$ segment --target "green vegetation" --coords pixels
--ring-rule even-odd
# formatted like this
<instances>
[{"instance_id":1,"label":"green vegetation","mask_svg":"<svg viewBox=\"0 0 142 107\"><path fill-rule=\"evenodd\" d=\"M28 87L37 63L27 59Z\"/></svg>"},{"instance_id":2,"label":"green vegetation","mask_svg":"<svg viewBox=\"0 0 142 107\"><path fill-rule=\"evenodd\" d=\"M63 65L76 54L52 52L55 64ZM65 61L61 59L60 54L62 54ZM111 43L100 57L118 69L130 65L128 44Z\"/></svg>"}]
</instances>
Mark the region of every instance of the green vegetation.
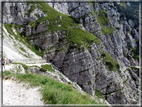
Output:
<instances>
[{"instance_id":1,"label":"green vegetation","mask_svg":"<svg viewBox=\"0 0 142 107\"><path fill-rule=\"evenodd\" d=\"M113 27L106 27L102 26L102 30L105 35L110 35L114 33L112 32L116 29Z\"/></svg>"},{"instance_id":2,"label":"green vegetation","mask_svg":"<svg viewBox=\"0 0 142 107\"><path fill-rule=\"evenodd\" d=\"M41 48L41 52L39 52L39 47L32 45L30 45L30 43L27 39L27 37L22 37L22 34L16 30L18 28L22 27L24 26L13 24L4 24L5 28L7 29L8 33L14 36L16 40L19 40L17 41L21 42L27 46L27 48L28 48L34 52L38 55L41 56L43 54L43 50ZM17 34L17 35L13 32L12 28L15 28ZM21 49L24 51L22 48Z\"/></svg>"},{"instance_id":3,"label":"green vegetation","mask_svg":"<svg viewBox=\"0 0 142 107\"><path fill-rule=\"evenodd\" d=\"M15 38L17 40L21 42L26 45L27 45L25 42L25 38L22 38L20 33L15 29L16 31L16 35L13 31L12 28L17 28L24 27L22 25L8 24L4 24L4 25L8 32L10 34L9 36L12 40L13 39L10 35L13 35ZM20 50L26 53L26 51L23 47L19 47ZM25 54L24 54L19 51L23 56L28 57L30 56ZM15 45L18 45L14 42L16 41L13 41Z\"/></svg>"},{"instance_id":4,"label":"green vegetation","mask_svg":"<svg viewBox=\"0 0 142 107\"><path fill-rule=\"evenodd\" d=\"M94 42L97 42L95 43L100 44L101 42L98 38L87 31L83 30L80 28L79 27L79 23L80 23L79 19L73 17L68 15L63 14L58 12L47 4L45 3L38 3L37 8L38 8L44 12L44 13L48 15L47 17L44 17L30 23L28 24L36 29L40 22L41 23L51 22L45 25L48 27L48 32L53 33L56 31L61 31L61 32L65 31L65 35L69 35L65 38L67 40L70 45L77 44L77 48L81 48L79 47L82 46L86 47L86 44L90 45ZM60 15L62 18L61 20L59 17ZM61 25L60 27L57 25Z\"/></svg>"},{"instance_id":5,"label":"green vegetation","mask_svg":"<svg viewBox=\"0 0 142 107\"><path fill-rule=\"evenodd\" d=\"M32 11L34 11L36 9L36 5L34 3L30 6L30 10L29 8L28 13L25 14L28 16L28 18Z\"/></svg>"},{"instance_id":6,"label":"green vegetation","mask_svg":"<svg viewBox=\"0 0 142 107\"><path fill-rule=\"evenodd\" d=\"M34 67L39 68L39 66L35 65L31 65L33 66L27 66L30 68Z\"/></svg>"},{"instance_id":7,"label":"green vegetation","mask_svg":"<svg viewBox=\"0 0 142 107\"><path fill-rule=\"evenodd\" d=\"M114 93L116 93L122 91L125 87L125 86L120 89L113 92L108 93L105 95L110 95Z\"/></svg>"},{"instance_id":8,"label":"green vegetation","mask_svg":"<svg viewBox=\"0 0 142 107\"><path fill-rule=\"evenodd\" d=\"M89 80L88 85L91 85L91 82Z\"/></svg>"},{"instance_id":9,"label":"green vegetation","mask_svg":"<svg viewBox=\"0 0 142 107\"><path fill-rule=\"evenodd\" d=\"M120 67L116 60L113 59L108 52L104 51L106 52L101 52L101 56L103 59L103 60L106 64L107 66L108 64L109 70L114 71L118 71Z\"/></svg>"},{"instance_id":10,"label":"green vegetation","mask_svg":"<svg viewBox=\"0 0 142 107\"><path fill-rule=\"evenodd\" d=\"M51 49L55 48L54 44L52 47L51 45L51 47L46 50L48 51L49 50L53 50Z\"/></svg>"},{"instance_id":11,"label":"green vegetation","mask_svg":"<svg viewBox=\"0 0 142 107\"><path fill-rule=\"evenodd\" d=\"M101 42L97 37L85 30L83 30L80 28L79 27L80 19L75 18L71 16L63 14L59 12L58 12L47 4L45 3L38 3L36 6L35 3L27 3L32 6L28 13L29 14L36 8L38 8L44 12L44 13L48 15L45 17L43 17L35 21L30 22L29 25L34 28L35 28L36 31L38 25L41 23L45 23L48 28L48 30L43 32L41 32L37 34L31 34L32 37L33 35L36 39L36 36L34 35L38 35L40 34L45 35L47 31L53 34L56 31L65 32L67 43L66 45L70 45L71 47L75 44L78 45L74 48L81 48L81 46L83 46L82 48L86 47L94 42L98 44L102 43ZM15 38L20 40L20 42L22 42L29 48L38 55L41 56L44 54L44 50L43 50L38 46L35 45L31 46L29 45L30 43L27 37L25 37L25 34L20 34L20 32L16 31L17 33L17 35L14 34L12 30L12 26L16 29L21 27L23 26L9 24L5 24L5 27L8 29L9 33L15 36ZM61 20L59 17L60 15L62 18ZM21 37L21 35L24 35L24 37ZM60 50L63 51L65 51L65 49ZM57 25L61 25L60 27ZM20 49L24 51L22 48ZM52 46L51 48L53 48ZM39 51L40 50L42 51Z\"/></svg>"},{"instance_id":12,"label":"green vegetation","mask_svg":"<svg viewBox=\"0 0 142 107\"><path fill-rule=\"evenodd\" d=\"M127 53L123 51L124 58L125 57L127 57Z\"/></svg>"},{"instance_id":13,"label":"green vegetation","mask_svg":"<svg viewBox=\"0 0 142 107\"><path fill-rule=\"evenodd\" d=\"M45 69L47 72L47 70L52 72L56 72L55 71L51 66L52 65L44 64L46 65L41 65L42 69Z\"/></svg>"},{"instance_id":14,"label":"green vegetation","mask_svg":"<svg viewBox=\"0 0 142 107\"><path fill-rule=\"evenodd\" d=\"M43 17L37 20L30 23L28 24L31 25L33 27L34 27L38 26L41 22L46 23L46 21L50 22L51 23L47 24L48 29L49 27L48 32L49 32L53 33L58 30L61 30L59 31L67 29L69 27L74 26L78 26L77 22L78 23L79 23L78 19L75 18L71 16L63 14L58 12L47 4L45 3L38 3L37 5L37 9L38 8L44 12L44 13L48 15L49 16ZM58 17L61 16L62 18L62 20ZM61 25L61 27L57 26L60 25ZM35 4L30 3L33 5Z\"/></svg>"},{"instance_id":15,"label":"green vegetation","mask_svg":"<svg viewBox=\"0 0 142 107\"><path fill-rule=\"evenodd\" d=\"M22 63L18 63L16 62L13 64L18 64L22 65L25 70L28 70L28 66Z\"/></svg>"},{"instance_id":16,"label":"green vegetation","mask_svg":"<svg viewBox=\"0 0 142 107\"><path fill-rule=\"evenodd\" d=\"M136 41L137 47L135 48L130 49L132 50L133 58L139 60L140 57L139 52L139 41Z\"/></svg>"},{"instance_id":17,"label":"green vegetation","mask_svg":"<svg viewBox=\"0 0 142 107\"><path fill-rule=\"evenodd\" d=\"M102 25L104 25L104 26L109 24L109 18L107 16L107 12L102 9L100 9L98 15L97 20L98 18L98 22Z\"/></svg>"},{"instance_id":18,"label":"green vegetation","mask_svg":"<svg viewBox=\"0 0 142 107\"><path fill-rule=\"evenodd\" d=\"M77 8L79 7L77 7L75 8L73 8L70 12L76 11L74 10Z\"/></svg>"},{"instance_id":19,"label":"green vegetation","mask_svg":"<svg viewBox=\"0 0 142 107\"><path fill-rule=\"evenodd\" d=\"M95 95L99 98L105 99L105 98L99 90L95 89Z\"/></svg>"},{"instance_id":20,"label":"green vegetation","mask_svg":"<svg viewBox=\"0 0 142 107\"><path fill-rule=\"evenodd\" d=\"M114 2L115 6L117 6L119 12L121 12L121 14L120 18L123 19L124 19L126 16L127 20L132 19L132 20L135 24L135 27L138 28L139 26L139 20L138 22L139 18L139 3L135 3L137 2L133 3L130 3L130 6L129 6L125 3L119 3L121 4L115 3Z\"/></svg>"},{"instance_id":21,"label":"green vegetation","mask_svg":"<svg viewBox=\"0 0 142 107\"><path fill-rule=\"evenodd\" d=\"M45 103L52 104L96 104L95 100L93 100L88 96L90 95L84 96L86 95L81 95L80 93L75 90L73 90L71 86L65 86L65 85L58 82L53 82L55 83L50 83L49 85L45 85L43 88L42 92L44 101L46 100L44 99L49 99L45 101L47 102Z\"/></svg>"},{"instance_id":22,"label":"green vegetation","mask_svg":"<svg viewBox=\"0 0 142 107\"><path fill-rule=\"evenodd\" d=\"M105 26L109 25L109 18L107 16L107 12L101 9L100 10L100 11L96 13L95 12L91 12L97 19L101 26L102 30L102 32L106 35L110 35L114 33L112 32L116 29L112 27L107 27ZM97 15L96 16L96 14L97 14Z\"/></svg>"},{"instance_id":23,"label":"green vegetation","mask_svg":"<svg viewBox=\"0 0 142 107\"><path fill-rule=\"evenodd\" d=\"M18 48L24 52L26 52L26 50L22 47L20 47Z\"/></svg>"},{"instance_id":24,"label":"green vegetation","mask_svg":"<svg viewBox=\"0 0 142 107\"><path fill-rule=\"evenodd\" d=\"M132 35L130 31L126 31L131 35Z\"/></svg>"},{"instance_id":25,"label":"green vegetation","mask_svg":"<svg viewBox=\"0 0 142 107\"><path fill-rule=\"evenodd\" d=\"M71 29L69 29L69 31L68 36L65 37L69 43L73 44L71 45L76 44L77 44L77 47L80 48L82 46L86 46L87 44L90 45L94 42L98 44L102 43L101 42L100 39L97 38L97 37L85 30L79 29L81 28L75 28L77 29L73 28Z\"/></svg>"},{"instance_id":26,"label":"green vegetation","mask_svg":"<svg viewBox=\"0 0 142 107\"><path fill-rule=\"evenodd\" d=\"M3 76L5 76L7 78L14 77L21 81L26 82L24 83L29 83L30 86L41 86L41 88L42 100L47 104L97 104L95 100L91 98L89 94L83 95L74 89L73 89L71 85L66 85L57 81L53 80L55 79L47 78L46 76L34 74L33 73L29 73L27 72L26 74L12 73L8 71L4 71L6 72L3 72Z\"/></svg>"},{"instance_id":27,"label":"green vegetation","mask_svg":"<svg viewBox=\"0 0 142 107\"><path fill-rule=\"evenodd\" d=\"M139 61L139 56L140 58L139 53L139 49L137 48L132 48L132 52L134 53L133 57L134 59L138 59Z\"/></svg>"},{"instance_id":28,"label":"green vegetation","mask_svg":"<svg viewBox=\"0 0 142 107\"><path fill-rule=\"evenodd\" d=\"M7 30L9 34L14 35L15 35L12 29L13 24L4 24L4 25Z\"/></svg>"},{"instance_id":29,"label":"green vegetation","mask_svg":"<svg viewBox=\"0 0 142 107\"><path fill-rule=\"evenodd\" d=\"M124 72L125 74L126 72L127 71L131 68L127 68Z\"/></svg>"}]
</instances>

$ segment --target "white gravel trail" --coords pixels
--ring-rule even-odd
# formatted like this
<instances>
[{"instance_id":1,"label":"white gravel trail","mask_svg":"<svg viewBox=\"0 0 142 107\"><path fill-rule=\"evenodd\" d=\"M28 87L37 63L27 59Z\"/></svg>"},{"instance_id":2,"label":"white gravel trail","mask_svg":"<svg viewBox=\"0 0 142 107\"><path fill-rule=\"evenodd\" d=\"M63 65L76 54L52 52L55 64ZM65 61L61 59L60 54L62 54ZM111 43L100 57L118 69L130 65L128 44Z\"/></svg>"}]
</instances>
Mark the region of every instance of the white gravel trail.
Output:
<instances>
[{"instance_id":1,"label":"white gravel trail","mask_svg":"<svg viewBox=\"0 0 142 107\"><path fill-rule=\"evenodd\" d=\"M41 101L42 96L41 95L39 90L41 88L39 87L32 88L28 86L29 85L21 82L21 83L16 82L18 81L10 80L3 80L3 104L6 105L25 105L23 106L30 105L41 105L43 106L44 105L43 101Z\"/></svg>"},{"instance_id":2,"label":"white gravel trail","mask_svg":"<svg viewBox=\"0 0 142 107\"><path fill-rule=\"evenodd\" d=\"M14 79L9 79L5 80L4 78L3 83L3 104L6 105L23 105L21 106L34 105L43 106L44 104L42 100L41 102L42 94L41 96L39 89L40 91L40 87L35 87L33 88L31 87L27 84L23 82L18 82L18 80ZM6 65L4 71L7 70L9 70L15 67L17 65L10 64L8 65Z\"/></svg>"},{"instance_id":3,"label":"white gravel trail","mask_svg":"<svg viewBox=\"0 0 142 107\"><path fill-rule=\"evenodd\" d=\"M30 105L44 105L43 101L41 101L41 97L42 97L39 90L41 88L39 87L32 88L28 86L29 85L24 83L20 83L16 80L8 79L7 80L3 80L3 86L0 87L3 88L3 104L6 105L19 105L23 106ZM43 59L39 56L38 56L28 48L27 47L27 46L18 40L16 40L14 36L8 33L4 26L3 27L3 36L4 34L3 43L3 51L4 57L5 59L9 59L13 60L16 59L28 59L28 58L24 56L27 55L31 58L34 59ZM11 70L9 69L16 67L12 64L8 65L5 65L4 71L7 70ZM26 52L23 51L19 48L22 47ZM17 35L14 29L13 28L13 32ZM0 37L0 45L1 43L1 35ZM1 53L0 51L0 55L1 57ZM1 49L1 44L0 47ZM40 64L39 65L40 67Z\"/></svg>"}]
</instances>

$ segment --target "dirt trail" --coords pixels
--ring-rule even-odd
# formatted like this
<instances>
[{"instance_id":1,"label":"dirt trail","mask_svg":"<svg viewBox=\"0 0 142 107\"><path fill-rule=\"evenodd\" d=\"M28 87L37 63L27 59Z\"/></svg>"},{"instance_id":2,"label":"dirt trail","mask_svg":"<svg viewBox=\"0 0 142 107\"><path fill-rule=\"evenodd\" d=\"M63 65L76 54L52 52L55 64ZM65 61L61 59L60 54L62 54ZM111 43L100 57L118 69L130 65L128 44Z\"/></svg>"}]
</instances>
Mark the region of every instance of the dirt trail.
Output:
<instances>
[{"instance_id":1,"label":"dirt trail","mask_svg":"<svg viewBox=\"0 0 142 107\"><path fill-rule=\"evenodd\" d=\"M7 79L9 80L3 80L3 86L0 88L3 88L3 104L6 105L45 105L42 103L44 102L39 99L41 99L41 95L39 91L38 92L39 87L35 88L32 88L27 85L28 84L20 83L16 82L18 81ZM20 41L15 38L16 37L8 33L4 26L3 27L3 36L4 34L3 43L3 57L8 60L10 59L12 60L33 59L42 59L41 57L37 55L28 48L27 47L27 46ZM5 68L3 68L4 72L6 70L10 70L10 69L15 67L16 65L11 64L9 65L5 65ZM1 43L1 35L0 37L0 45ZM14 29L13 32L17 35ZM0 51L0 55L1 57L1 53ZM28 57L25 56L27 55ZM0 46L1 48L1 44ZM26 51L23 51L24 50Z\"/></svg>"},{"instance_id":2,"label":"dirt trail","mask_svg":"<svg viewBox=\"0 0 142 107\"><path fill-rule=\"evenodd\" d=\"M40 91L40 87L36 87L32 88L29 86L28 85L28 84L21 82L20 83L16 80L8 79L7 80L3 80L3 104L6 105L25 105L23 106L30 105L44 105L43 101L41 101L42 96L41 95L39 89ZM6 64L4 71L6 70L10 70L12 68L16 66L17 65L11 64L7 65Z\"/></svg>"},{"instance_id":3,"label":"dirt trail","mask_svg":"<svg viewBox=\"0 0 142 107\"><path fill-rule=\"evenodd\" d=\"M39 87L33 88L29 87L27 84L23 83L18 83L17 81L11 80L3 80L3 104L6 105L26 105L24 106L29 105L44 105L43 101L41 101L42 96L41 95L39 89L40 89Z\"/></svg>"}]
</instances>

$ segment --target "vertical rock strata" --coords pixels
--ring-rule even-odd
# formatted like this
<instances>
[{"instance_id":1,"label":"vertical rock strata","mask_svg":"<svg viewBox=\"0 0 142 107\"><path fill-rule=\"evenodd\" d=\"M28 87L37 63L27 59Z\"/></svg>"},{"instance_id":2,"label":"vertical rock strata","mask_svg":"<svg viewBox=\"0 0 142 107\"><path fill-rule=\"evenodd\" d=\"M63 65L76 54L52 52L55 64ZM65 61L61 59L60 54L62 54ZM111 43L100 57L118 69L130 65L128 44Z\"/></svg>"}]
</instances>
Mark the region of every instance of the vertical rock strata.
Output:
<instances>
[{"instance_id":1,"label":"vertical rock strata","mask_svg":"<svg viewBox=\"0 0 142 107\"><path fill-rule=\"evenodd\" d=\"M87 3L50 3L48 4L59 12L72 16L81 23L81 28L85 30L90 34L92 34L99 38L101 42L100 43L94 42L91 45L86 42L79 47L77 46L80 44L73 43L69 43L69 40L67 38L69 34L65 29L61 30L57 30L53 32L50 32L51 27L49 25L52 23L48 20L39 22L35 20L45 17L51 17L39 8L41 6L39 4L35 4L36 6L26 3L3 3L3 23L23 25L25 30L21 31L27 36L29 41L30 41L31 45L35 45L39 47L43 52L43 58L53 63L57 67L71 80L75 82L81 86L85 91L92 95L95 95L95 89L99 90L105 97L108 102L112 104L135 104L139 103L139 79L138 70L134 70L129 66L138 66L138 60L133 58L131 54L131 48L137 48L136 40L139 40L139 36L138 31L134 28L135 25L132 20L120 20L120 14L122 14L117 11L117 7L112 3L93 3L95 4ZM59 23L57 27L63 27L62 23ZM63 15L59 16L60 20L63 20ZM59 20L54 20L55 25Z\"/></svg>"}]
</instances>

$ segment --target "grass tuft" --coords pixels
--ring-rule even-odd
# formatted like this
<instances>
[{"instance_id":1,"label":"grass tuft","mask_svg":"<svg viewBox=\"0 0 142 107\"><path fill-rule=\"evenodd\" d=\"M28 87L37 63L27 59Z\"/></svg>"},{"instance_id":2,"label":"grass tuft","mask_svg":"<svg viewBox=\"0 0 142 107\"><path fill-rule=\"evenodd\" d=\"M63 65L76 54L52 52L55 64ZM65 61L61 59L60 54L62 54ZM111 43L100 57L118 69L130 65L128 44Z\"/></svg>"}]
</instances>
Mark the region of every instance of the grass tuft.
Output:
<instances>
[{"instance_id":1,"label":"grass tuft","mask_svg":"<svg viewBox=\"0 0 142 107\"><path fill-rule=\"evenodd\" d=\"M70 45L72 45L76 44L79 49L81 46L86 46L87 44L90 45L94 42L98 44L102 43L101 42L100 39L97 38L97 37L85 30L83 30L79 28L71 28L73 29L69 29L69 33L68 36L66 36L67 41L70 43L72 44Z\"/></svg>"},{"instance_id":2,"label":"grass tuft","mask_svg":"<svg viewBox=\"0 0 142 107\"><path fill-rule=\"evenodd\" d=\"M47 70L52 72L56 72L55 71L51 66L52 65L44 64L46 65L41 65L42 69Z\"/></svg>"},{"instance_id":3,"label":"grass tuft","mask_svg":"<svg viewBox=\"0 0 142 107\"><path fill-rule=\"evenodd\" d=\"M118 71L120 67L120 66L117 62L117 61L112 58L109 53L105 51L106 52L102 52L101 55L102 58L103 56L103 60L106 64L107 66L108 64L109 70L114 71Z\"/></svg>"}]
</instances>

